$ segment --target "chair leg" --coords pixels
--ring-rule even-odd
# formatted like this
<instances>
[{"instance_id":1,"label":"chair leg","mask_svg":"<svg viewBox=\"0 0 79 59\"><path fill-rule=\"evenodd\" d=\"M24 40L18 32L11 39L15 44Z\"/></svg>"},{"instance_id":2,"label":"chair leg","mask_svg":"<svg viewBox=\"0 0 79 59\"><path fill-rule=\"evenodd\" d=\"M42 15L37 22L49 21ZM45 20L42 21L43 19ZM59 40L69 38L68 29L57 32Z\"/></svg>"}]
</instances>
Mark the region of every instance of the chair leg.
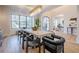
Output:
<instances>
[{"instance_id":1,"label":"chair leg","mask_svg":"<svg viewBox=\"0 0 79 59\"><path fill-rule=\"evenodd\" d=\"M23 36L22 43L22 47L24 50L24 38Z\"/></svg>"},{"instance_id":2,"label":"chair leg","mask_svg":"<svg viewBox=\"0 0 79 59\"><path fill-rule=\"evenodd\" d=\"M62 44L62 53L64 53L64 44Z\"/></svg>"},{"instance_id":3,"label":"chair leg","mask_svg":"<svg viewBox=\"0 0 79 59\"><path fill-rule=\"evenodd\" d=\"M19 35L17 35L18 39L19 42Z\"/></svg>"},{"instance_id":4,"label":"chair leg","mask_svg":"<svg viewBox=\"0 0 79 59\"><path fill-rule=\"evenodd\" d=\"M41 53L41 47L40 38L39 41L39 53Z\"/></svg>"},{"instance_id":5,"label":"chair leg","mask_svg":"<svg viewBox=\"0 0 79 59\"><path fill-rule=\"evenodd\" d=\"M55 53L59 52L58 51L58 46L56 44L56 49Z\"/></svg>"},{"instance_id":6,"label":"chair leg","mask_svg":"<svg viewBox=\"0 0 79 59\"><path fill-rule=\"evenodd\" d=\"M20 42L21 45L21 35L19 40Z\"/></svg>"},{"instance_id":7,"label":"chair leg","mask_svg":"<svg viewBox=\"0 0 79 59\"><path fill-rule=\"evenodd\" d=\"M26 53L28 53L28 41L26 39Z\"/></svg>"},{"instance_id":8,"label":"chair leg","mask_svg":"<svg viewBox=\"0 0 79 59\"><path fill-rule=\"evenodd\" d=\"M18 40L21 45L21 37L22 36L18 35Z\"/></svg>"},{"instance_id":9,"label":"chair leg","mask_svg":"<svg viewBox=\"0 0 79 59\"><path fill-rule=\"evenodd\" d=\"M43 53L45 53L45 46L43 44Z\"/></svg>"},{"instance_id":10,"label":"chair leg","mask_svg":"<svg viewBox=\"0 0 79 59\"><path fill-rule=\"evenodd\" d=\"M43 53L45 53L45 46L44 42L42 42L43 46Z\"/></svg>"}]
</instances>

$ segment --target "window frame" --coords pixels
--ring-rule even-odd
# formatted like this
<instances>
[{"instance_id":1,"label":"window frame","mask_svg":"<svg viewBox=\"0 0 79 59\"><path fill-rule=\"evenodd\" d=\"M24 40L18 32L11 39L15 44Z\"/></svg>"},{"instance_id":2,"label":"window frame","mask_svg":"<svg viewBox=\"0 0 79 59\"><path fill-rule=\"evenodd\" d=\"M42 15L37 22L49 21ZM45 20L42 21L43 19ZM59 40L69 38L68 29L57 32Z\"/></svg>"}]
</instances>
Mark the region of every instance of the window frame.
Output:
<instances>
[{"instance_id":1,"label":"window frame","mask_svg":"<svg viewBox=\"0 0 79 59\"><path fill-rule=\"evenodd\" d=\"M19 29L19 25L18 28L13 28L12 25L12 21L13 23L12 19L12 15L14 15L13 13L11 16L11 29ZM19 15L15 15L18 16L19 18ZM19 22L19 21L18 20L18 22Z\"/></svg>"},{"instance_id":2,"label":"window frame","mask_svg":"<svg viewBox=\"0 0 79 59\"><path fill-rule=\"evenodd\" d=\"M19 15L13 14L9 16L11 16L11 29L19 29L23 28L21 26L21 22L20 18L21 16L26 17L26 27L28 30L27 25L27 17L31 17L31 30L34 25L35 20L33 19L35 19L34 16L29 16ZM12 22L13 22L12 19L12 15L19 16L19 22L18 20L19 24L18 26L20 27L16 28L13 28L12 25L13 25ZM33 21L32 22L32 20L33 20Z\"/></svg>"},{"instance_id":3,"label":"window frame","mask_svg":"<svg viewBox=\"0 0 79 59\"><path fill-rule=\"evenodd\" d=\"M41 29L45 31L48 31L50 30L50 18L47 16L43 16L41 20ZM43 29L43 23L44 17L48 18L49 25L48 23L47 27L48 26L48 30L46 27L46 30ZM47 22L46 21L46 23L47 23Z\"/></svg>"},{"instance_id":4,"label":"window frame","mask_svg":"<svg viewBox=\"0 0 79 59\"><path fill-rule=\"evenodd\" d=\"M24 28L22 27L21 26L21 22L20 18L21 16L26 17L26 20L27 18L27 16L20 15L19 18L19 28ZM25 19L26 24L25 26L27 29L27 20L26 21Z\"/></svg>"}]
</instances>

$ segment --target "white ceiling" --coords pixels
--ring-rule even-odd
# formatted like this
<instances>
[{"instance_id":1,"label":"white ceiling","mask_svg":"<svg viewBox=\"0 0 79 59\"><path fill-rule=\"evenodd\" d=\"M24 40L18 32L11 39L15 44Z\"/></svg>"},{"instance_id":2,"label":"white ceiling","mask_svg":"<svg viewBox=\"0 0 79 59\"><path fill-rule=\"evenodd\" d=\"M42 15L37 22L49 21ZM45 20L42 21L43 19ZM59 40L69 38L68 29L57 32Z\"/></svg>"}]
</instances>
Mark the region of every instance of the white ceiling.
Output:
<instances>
[{"instance_id":1,"label":"white ceiling","mask_svg":"<svg viewBox=\"0 0 79 59\"><path fill-rule=\"evenodd\" d=\"M60 6L61 5L18 5L19 8L25 8L30 11L31 11L38 6L39 6L43 7L41 8L43 12L44 11L56 8Z\"/></svg>"},{"instance_id":2,"label":"white ceiling","mask_svg":"<svg viewBox=\"0 0 79 59\"><path fill-rule=\"evenodd\" d=\"M33 10L36 11L35 7L36 8L40 8L38 7L41 6L41 12L39 13L43 13L52 9L54 9L60 6L61 5L8 5L8 8L9 6L11 10L17 10L18 12L18 10L22 12L27 12L25 13L31 14L29 13ZM5 6L7 6L6 4ZM38 13L37 12L37 14L38 14Z\"/></svg>"}]
</instances>

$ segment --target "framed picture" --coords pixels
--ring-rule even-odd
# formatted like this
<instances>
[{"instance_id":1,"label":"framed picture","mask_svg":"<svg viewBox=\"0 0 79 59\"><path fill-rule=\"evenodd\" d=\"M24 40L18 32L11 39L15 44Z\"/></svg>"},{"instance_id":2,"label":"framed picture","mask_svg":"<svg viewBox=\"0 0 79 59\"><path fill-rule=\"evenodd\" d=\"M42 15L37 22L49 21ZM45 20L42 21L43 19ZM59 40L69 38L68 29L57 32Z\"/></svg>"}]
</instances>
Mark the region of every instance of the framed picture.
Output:
<instances>
[{"instance_id":1,"label":"framed picture","mask_svg":"<svg viewBox=\"0 0 79 59\"><path fill-rule=\"evenodd\" d=\"M77 21L77 18L71 18L70 21Z\"/></svg>"}]
</instances>

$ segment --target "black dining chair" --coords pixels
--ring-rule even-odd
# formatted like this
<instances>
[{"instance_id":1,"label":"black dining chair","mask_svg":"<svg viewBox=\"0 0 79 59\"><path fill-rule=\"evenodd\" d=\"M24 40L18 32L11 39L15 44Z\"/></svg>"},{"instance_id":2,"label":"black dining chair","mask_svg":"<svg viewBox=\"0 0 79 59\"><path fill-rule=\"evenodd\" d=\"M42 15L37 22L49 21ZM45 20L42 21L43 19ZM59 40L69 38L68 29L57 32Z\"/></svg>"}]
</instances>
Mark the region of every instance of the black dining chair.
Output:
<instances>
[{"instance_id":1,"label":"black dining chair","mask_svg":"<svg viewBox=\"0 0 79 59\"><path fill-rule=\"evenodd\" d=\"M45 54L45 50L46 50L52 53L64 53L64 45L65 39L62 37L56 35L52 35L49 37L50 36L46 36L42 38L43 40L43 51Z\"/></svg>"},{"instance_id":2,"label":"black dining chair","mask_svg":"<svg viewBox=\"0 0 79 59\"><path fill-rule=\"evenodd\" d=\"M28 40L31 41L33 40L33 35L32 35L29 33L25 31L23 31L23 36L22 43L22 47L24 50L24 43L27 39L27 37L28 37L32 38Z\"/></svg>"},{"instance_id":3,"label":"black dining chair","mask_svg":"<svg viewBox=\"0 0 79 59\"><path fill-rule=\"evenodd\" d=\"M31 47L34 49L35 48L39 47L40 48L40 38L37 37L33 39L33 41L29 41L29 38L31 40L31 38L29 37L27 37L26 44L26 52L28 52L28 48ZM41 49L39 49L39 50L40 50Z\"/></svg>"},{"instance_id":4,"label":"black dining chair","mask_svg":"<svg viewBox=\"0 0 79 59\"><path fill-rule=\"evenodd\" d=\"M24 44L26 41L26 52L28 52L28 48L30 47L35 48L39 47L40 43L39 39L40 40L37 36L37 38L35 37L34 39L34 35L33 35L29 33L24 31L23 36L22 47L24 50Z\"/></svg>"}]
</instances>

